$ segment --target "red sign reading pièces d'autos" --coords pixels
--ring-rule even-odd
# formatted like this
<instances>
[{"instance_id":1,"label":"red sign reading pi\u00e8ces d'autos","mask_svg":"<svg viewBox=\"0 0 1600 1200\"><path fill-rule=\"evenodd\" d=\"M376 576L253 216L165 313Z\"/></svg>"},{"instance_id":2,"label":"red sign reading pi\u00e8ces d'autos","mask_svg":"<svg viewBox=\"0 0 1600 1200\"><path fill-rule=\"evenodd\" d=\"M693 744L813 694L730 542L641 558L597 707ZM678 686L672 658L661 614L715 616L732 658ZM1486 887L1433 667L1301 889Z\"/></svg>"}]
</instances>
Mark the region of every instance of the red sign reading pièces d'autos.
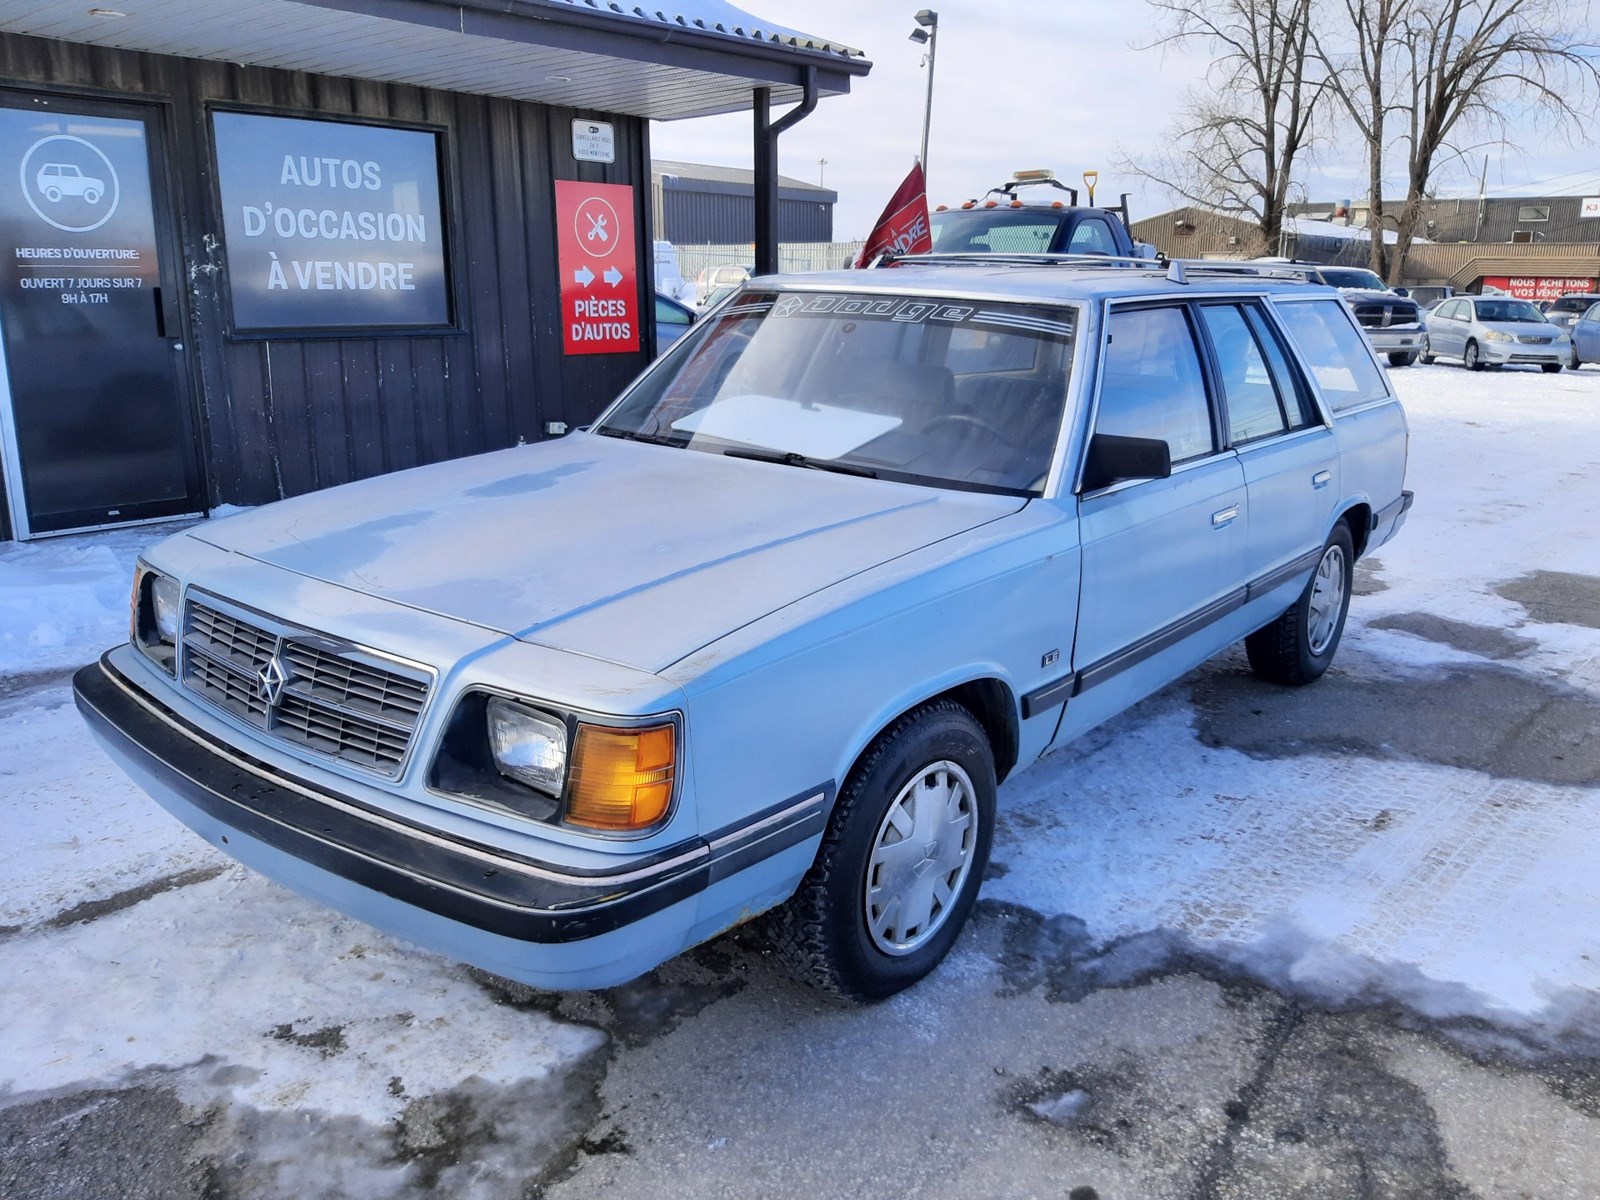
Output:
<instances>
[{"instance_id":1,"label":"red sign reading pi\u00e8ces d'autos","mask_svg":"<svg viewBox=\"0 0 1600 1200\"><path fill-rule=\"evenodd\" d=\"M562 319L565 353L573 355L638 351L640 344L640 330L633 190L631 186L559 181L555 182Z\"/></svg>"}]
</instances>

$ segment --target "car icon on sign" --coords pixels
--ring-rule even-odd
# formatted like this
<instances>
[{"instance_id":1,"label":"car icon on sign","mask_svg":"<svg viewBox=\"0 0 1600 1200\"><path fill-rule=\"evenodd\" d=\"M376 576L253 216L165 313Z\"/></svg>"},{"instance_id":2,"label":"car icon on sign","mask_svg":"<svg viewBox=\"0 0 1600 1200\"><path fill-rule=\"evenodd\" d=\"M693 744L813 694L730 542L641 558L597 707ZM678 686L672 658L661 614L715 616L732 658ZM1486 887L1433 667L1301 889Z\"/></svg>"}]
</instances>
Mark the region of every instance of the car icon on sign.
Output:
<instances>
[{"instance_id":1,"label":"car icon on sign","mask_svg":"<svg viewBox=\"0 0 1600 1200\"><path fill-rule=\"evenodd\" d=\"M105 189L104 180L84 175L78 166L72 164L48 163L41 167L36 180L38 188L51 203L57 203L65 196L81 196L87 203L94 204L99 201Z\"/></svg>"}]
</instances>

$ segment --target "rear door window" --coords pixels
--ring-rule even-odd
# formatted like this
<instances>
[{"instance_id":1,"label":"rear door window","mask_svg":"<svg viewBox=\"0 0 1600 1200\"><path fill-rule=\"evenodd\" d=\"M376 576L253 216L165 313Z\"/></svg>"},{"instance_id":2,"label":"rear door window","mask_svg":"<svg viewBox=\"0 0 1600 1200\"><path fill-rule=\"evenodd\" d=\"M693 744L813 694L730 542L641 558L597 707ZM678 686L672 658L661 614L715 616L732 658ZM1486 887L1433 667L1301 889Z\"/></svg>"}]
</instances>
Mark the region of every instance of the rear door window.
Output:
<instances>
[{"instance_id":1,"label":"rear door window","mask_svg":"<svg viewBox=\"0 0 1600 1200\"><path fill-rule=\"evenodd\" d=\"M1274 374L1269 368L1265 351L1240 306L1208 304L1201 307L1201 315L1216 356L1227 411L1230 443L1237 445L1285 433L1291 428L1290 408Z\"/></svg>"},{"instance_id":2,"label":"rear door window","mask_svg":"<svg viewBox=\"0 0 1600 1200\"><path fill-rule=\"evenodd\" d=\"M1339 300L1280 300L1277 310L1307 365L1315 382L1335 413L1389 397L1388 386L1362 335L1352 322L1345 305Z\"/></svg>"}]
</instances>

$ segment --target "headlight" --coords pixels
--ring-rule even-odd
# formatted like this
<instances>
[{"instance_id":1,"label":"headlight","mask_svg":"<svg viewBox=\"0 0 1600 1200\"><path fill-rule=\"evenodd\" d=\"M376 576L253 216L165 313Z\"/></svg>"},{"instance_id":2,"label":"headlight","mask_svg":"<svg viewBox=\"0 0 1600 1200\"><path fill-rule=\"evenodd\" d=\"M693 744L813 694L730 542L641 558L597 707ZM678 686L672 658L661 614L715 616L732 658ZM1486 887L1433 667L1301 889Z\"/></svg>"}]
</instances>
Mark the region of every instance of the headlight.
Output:
<instances>
[{"instance_id":1,"label":"headlight","mask_svg":"<svg viewBox=\"0 0 1600 1200\"><path fill-rule=\"evenodd\" d=\"M131 618L131 640L145 655L170 674L175 672L175 649L181 627L181 586L177 580L160 574L141 563L135 571Z\"/></svg>"},{"instance_id":2,"label":"headlight","mask_svg":"<svg viewBox=\"0 0 1600 1200\"><path fill-rule=\"evenodd\" d=\"M567 759L567 730L562 722L535 712L513 702L496 697L488 701L486 715L491 752L497 769L507 776L554 797L560 797L564 781Z\"/></svg>"},{"instance_id":3,"label":"headlight","mask_svg":"<svg viewBox=\"0 0 1600 1200\"><path fill-rule=\"evenodd\" d=\"M1484 334L1485 340L1495 342L1511 342L1515 340L1513 336L1504 332L1496 330L1487 330Z\"/></svg>"},{"instance_id":4,"label":"headlight","mask_svg":"<svg viewBox=\"0 0 1600 1200\"><path fill-rule=\"evenodd\" d=\"M471 691L462 696L448 722L428 776L429 788L446 795L478 801L531 820L612 834L640 834L661 823L671 810L676 791L681 729L677 717L663 716L641 724L616 723L544 707L541 703Z\"/></svg>"}]
</instances>

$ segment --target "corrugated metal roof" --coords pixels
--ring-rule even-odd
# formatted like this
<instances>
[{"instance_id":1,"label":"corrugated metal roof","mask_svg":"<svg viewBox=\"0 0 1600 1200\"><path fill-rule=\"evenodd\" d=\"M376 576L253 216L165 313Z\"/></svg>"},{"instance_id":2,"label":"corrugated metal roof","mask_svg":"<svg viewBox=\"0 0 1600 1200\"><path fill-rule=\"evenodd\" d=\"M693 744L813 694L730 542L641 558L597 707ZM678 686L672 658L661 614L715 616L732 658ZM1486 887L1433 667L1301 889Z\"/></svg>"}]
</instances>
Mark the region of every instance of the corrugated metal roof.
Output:
<instances>
[{"instance_id":1,"label":"corrugated metal roof","mask_svg":"<svg viewBox=\"0 0 1600 1200\"><path fill-rule=\"evenodd\" d=\"M680 0L663 8L620 3L615 0L522 0L526 3L547 3L652 23L696 29L739 39L775 44L851 58L865 57L863 52L833 40L816 37L767 22L721 0Z\"/></svg>"},{"instance_id":2,"label":"corrugated metal roof","mask_svg":"<svg viewBox=\"0 0 1600 1200\"><path fill-rule=\"evenodd\" d=\"M119 17L105 19L77 0L6 0L0 7L0 31L155 53L413 85L662 119L675 119L750 109L752 88L769 87L775 104L799 101L803 73L814 66L822 95L848 93L850 76L865 74L872 64L855 55L658 20L569 0L185 0L115 0ZM663 22L681 31L663 37Z\"/></svg>"},{"instance_id":3,"label":"corrugated metal roof","mask_svg":"<svg viewBox=\"0 0 1600 1200\"><path fill-rule=\"evenodd\" d=\"M1469 243L1434 244L1414 247L1407 256L1406 274L1408 281L1448 283L1458 288L1468 287L1482 277L1539 275L1549 277L1600 278L1600 242L1557 244L1510 244L1488 245Z\"/></svg>"}]
</instances>

